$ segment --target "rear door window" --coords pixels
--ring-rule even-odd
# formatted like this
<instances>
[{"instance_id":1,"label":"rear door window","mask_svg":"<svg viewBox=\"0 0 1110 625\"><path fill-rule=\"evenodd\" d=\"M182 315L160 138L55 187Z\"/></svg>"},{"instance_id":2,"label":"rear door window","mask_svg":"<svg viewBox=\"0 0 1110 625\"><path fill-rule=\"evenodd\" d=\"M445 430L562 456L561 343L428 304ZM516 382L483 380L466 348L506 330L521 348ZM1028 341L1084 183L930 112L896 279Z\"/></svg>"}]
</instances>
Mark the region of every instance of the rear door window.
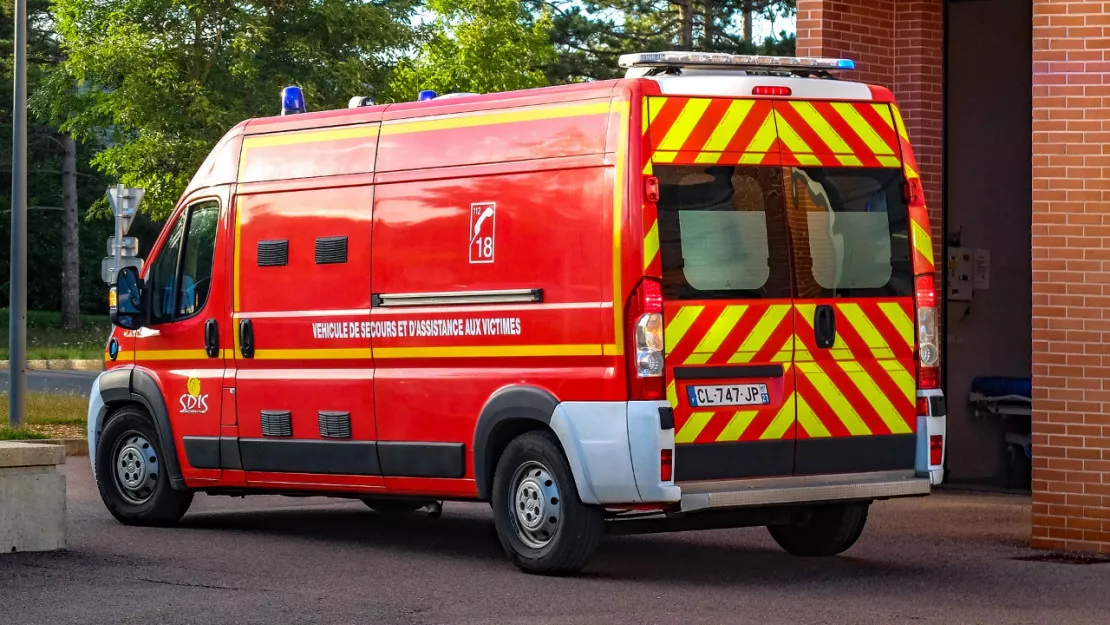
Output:
<instances>
[{"instance_id":1,"label":"rear door window","mask_svg":"<svg viewBox=\"0 0 1110 625\"><path fill-rule=\"evenodd\" d=\"M899 169L833 168L788 168L786 173L797 280L797 296L803 298L862 297L892 297L911 296L913 291L913 275L908 223L908 211L903 197L902 176Z\"/></svg>"},{"instance_id":2,"label":"rear door window","mask_svg":"<svg viewBox=\"0 0 1110 625\"><path fill-rule=\"evenodd\" d=\"M786 228L782 170L778 168L743 166L677 166L655 166L654 173L661 183L658 213L664 296L670 300L790 298L790 266L788 234Z\"/></svg>"}]
</instances>

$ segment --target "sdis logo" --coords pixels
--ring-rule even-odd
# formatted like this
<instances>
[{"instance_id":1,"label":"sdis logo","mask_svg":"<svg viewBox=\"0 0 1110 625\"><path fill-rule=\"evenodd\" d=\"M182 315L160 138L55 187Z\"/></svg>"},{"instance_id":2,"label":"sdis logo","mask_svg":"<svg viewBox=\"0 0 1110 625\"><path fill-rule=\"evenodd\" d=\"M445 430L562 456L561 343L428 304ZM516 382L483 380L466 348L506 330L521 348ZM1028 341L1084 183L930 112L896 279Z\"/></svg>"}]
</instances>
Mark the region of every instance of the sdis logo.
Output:
<instances>
[{"instance_id":1,"label":"sdis logo","mask_svg":"<svg viewBox=\"0 0 1110 625\"><path fill-rule=\"evenodd\" d=\"M187 381L187 393L182 395L180 399L181 414L202 414L207 413L208 409L207 399L209 394L201 394L201 383L199 379L192 377Z\"/></svg>"}]
</instances>

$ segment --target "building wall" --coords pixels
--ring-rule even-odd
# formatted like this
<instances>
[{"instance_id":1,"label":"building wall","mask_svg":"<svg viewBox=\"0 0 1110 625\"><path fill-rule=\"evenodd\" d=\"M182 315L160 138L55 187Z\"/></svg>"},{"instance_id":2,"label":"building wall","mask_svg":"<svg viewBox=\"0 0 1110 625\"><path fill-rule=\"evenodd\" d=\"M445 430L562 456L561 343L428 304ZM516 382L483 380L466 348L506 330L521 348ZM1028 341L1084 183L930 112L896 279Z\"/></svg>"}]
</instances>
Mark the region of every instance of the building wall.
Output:
<instances>
[{"instance_id":1,"label":"building wall","mask_svg":"<svg viewBox=\"0 0 1110 625\"><path fill-rule=\"evenodd\" d=\"M1017 416L1005 422L997 418L973 419L967 400L973 378L980 376L1031 376L1031 263L1030 244L1031 208L1031 126L1032 0L980 0L950 4L948 16L948 88L946 110L948 116L947 225L950 243L990 252L990 289L975 291L971 302L951 301L947 304L948 471L951 480L983 480L1006 474L1008 457L1003 438L1005 430L1028 431L1030 419Z\"/></svg>"},{"instance_id":2,"label":"building wall","mask_svg":"<svg viewBox=\"0 0 1110 625\"><path fill-rule=\"evenodd\" d=\"M1085 550L1110 553L1110 205L1110 16L1103 3L1072 0L1034 0L1033 27L1033 100L1032 261L1033 383L1034 387L1033 546Z\"/></svg>"}]
</instances>

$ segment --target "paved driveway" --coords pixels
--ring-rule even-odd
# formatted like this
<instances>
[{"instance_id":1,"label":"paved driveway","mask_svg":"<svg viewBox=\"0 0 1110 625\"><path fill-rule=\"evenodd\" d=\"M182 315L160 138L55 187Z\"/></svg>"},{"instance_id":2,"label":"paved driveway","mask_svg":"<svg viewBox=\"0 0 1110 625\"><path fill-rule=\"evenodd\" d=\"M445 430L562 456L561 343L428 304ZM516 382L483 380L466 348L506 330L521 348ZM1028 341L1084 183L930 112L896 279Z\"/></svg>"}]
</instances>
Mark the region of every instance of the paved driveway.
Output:
<instances>
[{"instance_id":1,"label":"paved driveway","mask_svg":"<svg viewBox=\"0 0 1110 625\"><path fill-rule=\"evenodd\" d=\"M795 559L779 551L761 529L612 538L590 568L577 578L551 579L518 573L502 556L492 534L488 506L448 503L440 520L421 515L399 519L380 518L355 501L262 497L243 500L199 496L182 527L167 529L124 528L109 517L98 499L86 458L71 458L67 465L69 496L69 550L53 554L0 554L0 624L25 625L82 623L288 625L299 623L360 624L395 623L645 624L684 625L696 623L957 624L1047 623L1053 625L1110 622L1110 564L1074 565L1019 561L1012 558L1027 555L1028 498L947 493L920 500L878 503L861 542L844 556L826 560Z\"/></svg>"}]
</instances>

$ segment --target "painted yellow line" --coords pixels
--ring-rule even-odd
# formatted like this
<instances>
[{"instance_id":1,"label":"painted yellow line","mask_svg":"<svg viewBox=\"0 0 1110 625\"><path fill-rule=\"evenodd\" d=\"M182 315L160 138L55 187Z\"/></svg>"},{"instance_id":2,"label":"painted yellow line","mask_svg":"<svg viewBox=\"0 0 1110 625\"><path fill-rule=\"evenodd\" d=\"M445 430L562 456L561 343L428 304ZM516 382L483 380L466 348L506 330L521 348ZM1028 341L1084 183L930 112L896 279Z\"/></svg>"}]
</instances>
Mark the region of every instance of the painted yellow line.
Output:
<instances>
[{"instance_id":1,"label":"painted yellow line","mask_svg":"<svg viewBox=\"0 0 1110 625\"><path fill-rule=\"evenodd\" d=\"M244 138L243 145L243 152L255 148L272 147L363 138L374 138L378 136L379 124L373 123L366 125L322 128L297 131L276 132L271 134L249 135Z\"/></svg>"}]
</instances>

